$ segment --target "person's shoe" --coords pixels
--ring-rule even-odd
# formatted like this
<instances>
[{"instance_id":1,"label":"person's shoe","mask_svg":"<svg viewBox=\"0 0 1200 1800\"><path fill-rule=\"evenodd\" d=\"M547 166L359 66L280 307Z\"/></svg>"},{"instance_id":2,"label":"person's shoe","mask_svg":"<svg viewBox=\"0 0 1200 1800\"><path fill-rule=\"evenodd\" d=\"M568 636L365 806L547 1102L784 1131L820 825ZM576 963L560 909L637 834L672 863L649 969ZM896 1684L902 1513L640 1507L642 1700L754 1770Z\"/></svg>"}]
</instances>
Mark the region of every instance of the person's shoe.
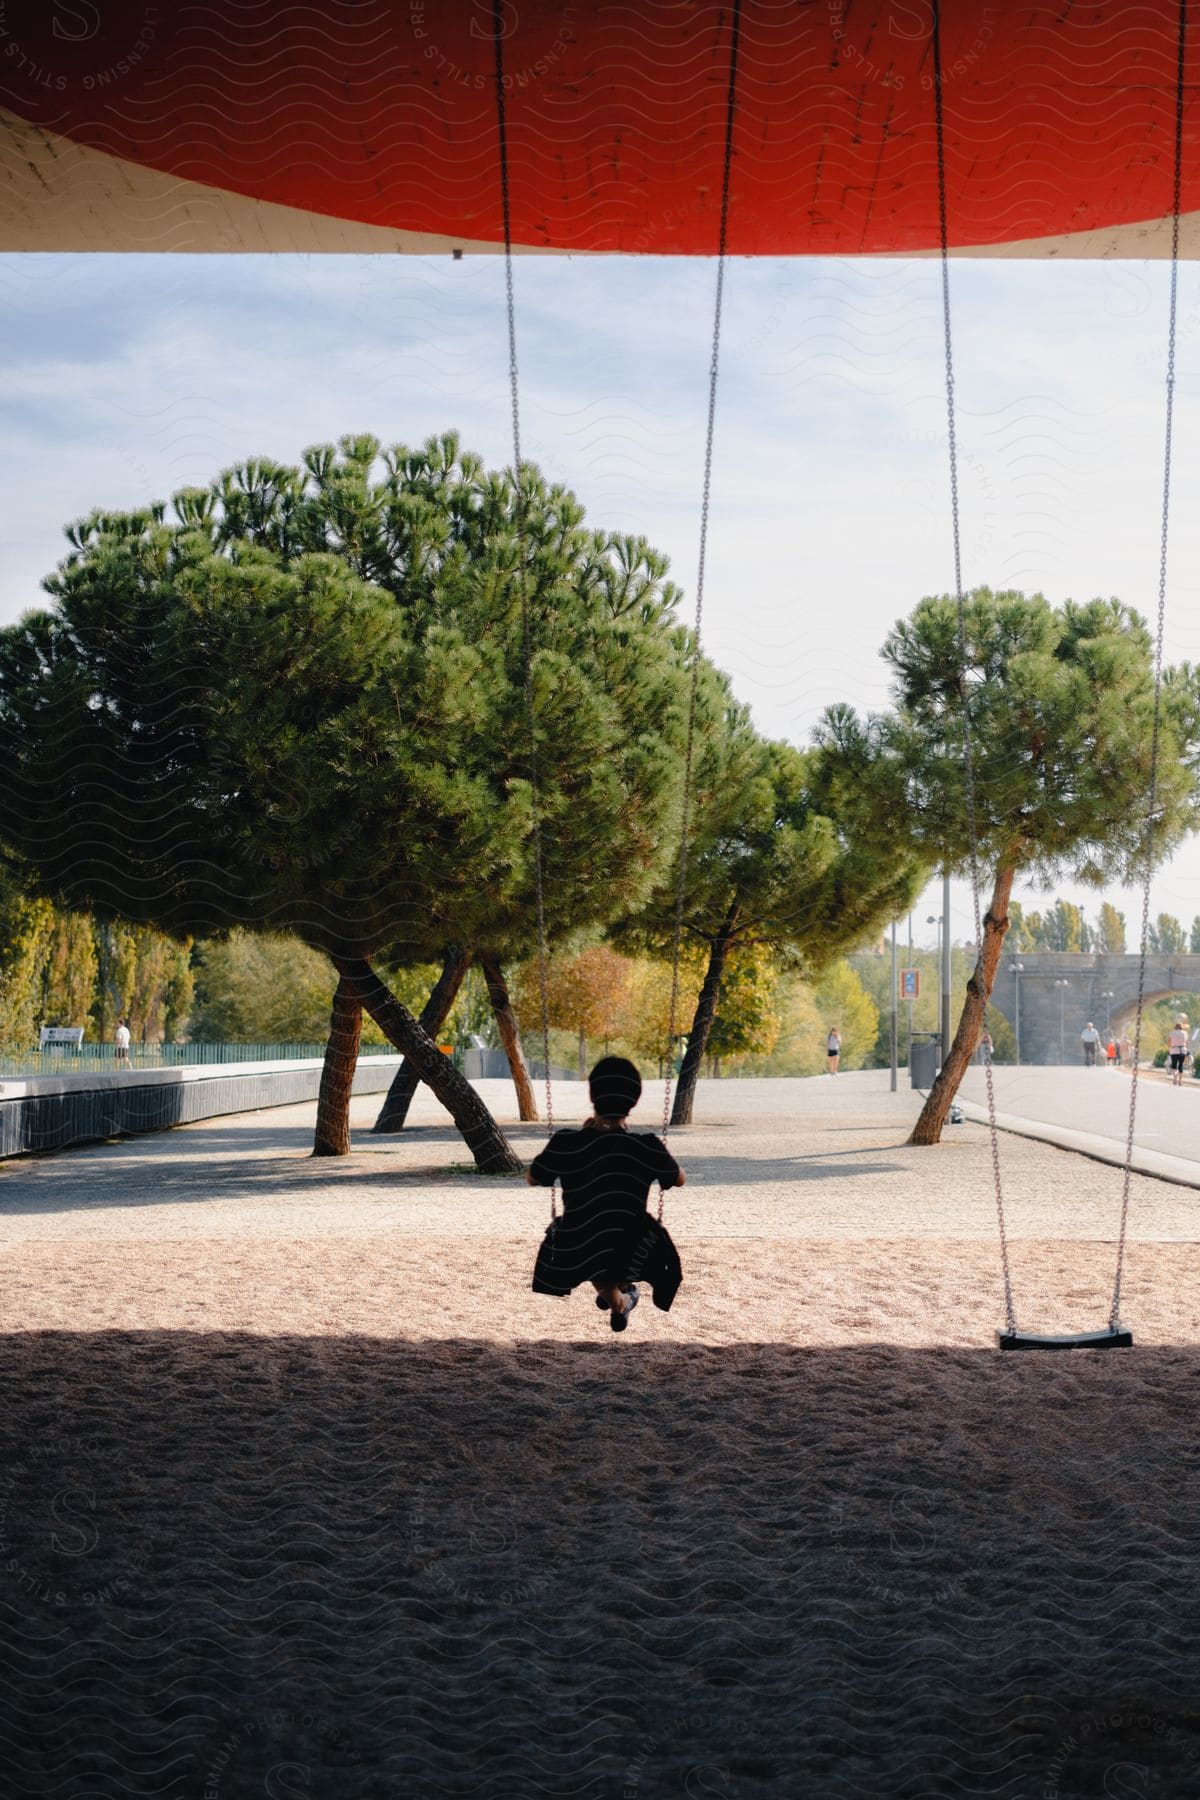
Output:
<instances>
[{"instance_id":1,"label":"person's shoe","mask_svg":"<svg viewBox=\"0 0 1200 1800\"><path fill-rule=\"evenodd\" d=\"M626 1296L626 1304L623 1310L619 1313L614 1310L610 1317L610 1325L613 1330L619 1332L623 1331L627 1328L629 1316L638 1303L640 1297L637 1286L623 1290Z\"/></svg>"}]
</instances>

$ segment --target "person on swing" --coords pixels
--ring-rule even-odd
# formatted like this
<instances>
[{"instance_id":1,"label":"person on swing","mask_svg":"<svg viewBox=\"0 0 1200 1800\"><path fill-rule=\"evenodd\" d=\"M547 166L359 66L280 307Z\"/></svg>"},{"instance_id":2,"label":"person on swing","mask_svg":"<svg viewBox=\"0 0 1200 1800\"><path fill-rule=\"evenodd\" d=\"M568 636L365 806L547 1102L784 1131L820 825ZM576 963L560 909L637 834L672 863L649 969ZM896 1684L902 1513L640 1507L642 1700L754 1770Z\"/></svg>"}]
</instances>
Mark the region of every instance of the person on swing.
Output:
<instances>
[{"instance_id":1,"label":"person on swing","mask_svg":"<svg viewBox=\"0 0 1200 1800\"><path fill-rule=\"evenodd\" d=\"M667 1311L682 1278L677 1255L666 1230L646 1215L651 1186L682 1187L686 1176L657 1135L629 1132L626 1121L642 1094L641 1076L632 1061L609 1055L595 1065L588 1080L593 1112L579 1129L557 1130L529 1167L527 1179L534 1186L562 1185L563 1215L548 1230L537 1259L533 1290L562 1295L589 1281L596 1290L596 1306L609 1311L612 1330L624 1331L640 1297L636 1277L641 1275L653 1284L655 1304Z\"/></svg>"}]
</instances>

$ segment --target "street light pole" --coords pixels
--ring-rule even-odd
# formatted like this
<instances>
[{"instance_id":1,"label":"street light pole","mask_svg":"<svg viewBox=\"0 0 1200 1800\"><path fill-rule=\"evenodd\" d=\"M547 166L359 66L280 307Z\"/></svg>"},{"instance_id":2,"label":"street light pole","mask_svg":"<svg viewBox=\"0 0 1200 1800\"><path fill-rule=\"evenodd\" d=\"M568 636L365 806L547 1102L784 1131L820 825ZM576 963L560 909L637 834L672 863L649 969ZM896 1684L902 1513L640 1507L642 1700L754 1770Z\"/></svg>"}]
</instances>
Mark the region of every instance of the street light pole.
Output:
<instances>
[{"instance_id":1,"label":"street light pole","mask_svg":"<svg viewBox=\"0 0 1200 1800\"><path fill-rule=\"evenodd\" d=\"M936 1016L939 1040L941 1039L942 1025L942 933L943 917L938 915L928 915L926 924L935 924L937 928L935 967L938 1003ZM944 1042L940 1042L939 1064L944 1058L946 1048Z\"/></svg>"},{"instance_id":2,"label":"street light pole","mask_svg":"<svg viewBox=\"0 0 1200 1800\"><path fill-rule=\"evenodd\" d=\"M1059 989L1060 995L1060 1065L1065 1065L1064 1018L1065 990L1070 984L1066 978L1059 978L1053 984Z\"/></svg>"},{"instance_id":3,"label":"street light pole","mask_svg":"<svg viewBox=\"0 0 1200 1800\"><path fill-rule=\"evenodd\" d=\"M1015 1042L1016 1046L1015 1059L1018 1067L1021 1062L1020 1037L1020 978L1024 970L1024 965L1019 962L1012 962L1010 966L1010 971L1014 977L1015 1003Z\"/></svg>"},{"instance_id":4,"label":"street light pole","mask_svg":"<svg viewBox=\"0 0 1200 1800\"><path fill-rule=\"evenodd\" d=\"M896 1092L898 1083L898 1004L897 925L894 919L891 931L891 1073L890 1088L892 1092Z\"/></svg>"},{"instance_id":5,"label":"street light pole","mask_svg":"<svg viewBox=\"0 0 1200 1800\"><path fill-rule=\"evenodd\" d=\"M1111 1039L1112 1034L1111 1029L1111 1001L1114 996L1114 990L1106 990L1099 996L1106 1001L1106 1042Z\"/></svg>"},{"instance_id":6,"label":"street light pole","mask_svg":"<svg viewBox=\"0 0 1200 1800\"><path fill-rule=\"evenodd\" d=\"M907 1045L906 1064L911 1068L911 1058L913 1027L913 1001L911 997L907 1000ZM911 970L913 966L912 923L911 909L908 918L907 967Z\"/></svg>"},{"instance_id":7,"label":"street light pole","mask_svg":"<svg viewBox=\"0 0 1200 1800\"><path fill-rule=\"evenodd\" d=\"M943 877L942 981L941 1004L942 1060L944 1064L949 1052L951 1041L951 1014L952 992L950 875L945 870Z\"/></svg>"}]
</instances>

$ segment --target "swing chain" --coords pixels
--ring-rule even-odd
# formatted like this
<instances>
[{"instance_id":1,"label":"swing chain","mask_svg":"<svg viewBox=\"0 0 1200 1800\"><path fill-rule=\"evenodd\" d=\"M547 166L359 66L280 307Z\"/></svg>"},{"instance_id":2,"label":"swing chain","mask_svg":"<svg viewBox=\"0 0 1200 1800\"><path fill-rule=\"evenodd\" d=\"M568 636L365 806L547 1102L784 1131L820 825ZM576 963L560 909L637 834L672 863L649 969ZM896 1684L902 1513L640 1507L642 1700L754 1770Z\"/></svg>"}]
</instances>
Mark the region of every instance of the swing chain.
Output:
<instances>
[{"instance_id":1,"label":"swing chain","mask_svg":"<svg viewBox=\"0 0 1200 1800\"><path fill-rule=\"evenodd\" d=\"M1133 1062L1123 1175L1122 1200L1110 1324L1112 1330L1118 1329L1123 1270L1131 1190L1139 1063L1142 1031L1160 739L1162 677L1170 513L1177 326L1177 292L1181 218L1187 0L1180 0L1177 46L1171 252L1167 354L1164 460L1156 623L1150 785L1144 842L1140 943Z\"/></svg>"},{"instance_id":2,"label":"swing chain","mask_svg":"<svg viewBox=\"0 0 1200 1800\"><path fill-rule=\"evenodd\" d=\"M693 793L696 727L701 656L701 639L710 511L715 422L728 235L738 61L741 30L742 0L734 0L732 9L715 292L709 378L691 670L682 798L663 1110L663 1140L670 1130L675 1048L678 1038L678 1009L688 853ZM665 1191L659 1186L658 1223L663 1223Z\"/></svg>"},{"instance_id":3,"label":"swing chain","mask_svg":"<svg viewBox=\"0 0 1200 1800\"><path fill-rule=\"evenodd\" d=\"M963 587L952 324L950 289L947 192L939 0L932 0L932 27L938 203L948 442L959 663L959 689L962 719L962 757L970 843L970 869L975 941L982 955L983 940L980 905L976 787L968 687L966 675L968 653L965 596ZM992 1062L984 1060L993 1183L1000 1241L1007 1331L1017 1331L1002 1183Z\"/></svg>"},{"instance_id":4,"label":"swing chain","mask_svg":"<svg viewBox=\"0 0 1200 1800\"><path fill-rule=\"evenodd\" d=\"M503 0L494 0L493 13L495 57L495 78L504 245L505 294L507 318L516 532L523 641L525 715L529 749L529 779L531 798L531 834L534 864L540 1007L547 1125L551 1133L554 1128L549 1032L548 971L544 873L539 792L531 609L526 552L526 507L522 484L519 389L512 245L511 195L503 50L506 29ZM557 1219L558 1181L551 1186L550 1215L552 1225Z\"/></svg>"}]
</instances>

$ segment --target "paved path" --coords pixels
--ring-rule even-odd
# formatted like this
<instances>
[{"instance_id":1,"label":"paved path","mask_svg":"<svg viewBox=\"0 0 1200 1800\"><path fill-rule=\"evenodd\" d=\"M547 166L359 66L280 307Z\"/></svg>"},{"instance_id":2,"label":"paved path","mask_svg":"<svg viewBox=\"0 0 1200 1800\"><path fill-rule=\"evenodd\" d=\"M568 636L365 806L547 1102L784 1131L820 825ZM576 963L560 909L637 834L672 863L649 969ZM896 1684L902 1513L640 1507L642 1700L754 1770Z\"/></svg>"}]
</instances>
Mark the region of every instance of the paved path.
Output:
<instances>
[{"instance_id":1,"label":"paved path","mask_svg":"<svg viewBox=\"0 0 1200 1800\"><path fill-rule=\"evenodd\" d=\"M1100 1068L995 1067L993 1074L997 1114L1052 1128L1051 1141L1092 1152L1107 1160L1124 1161L1132 1079L1126 1073ZM1141 1072L1138 1084L1135 1137L1135 1167L1200 1185L1200 1081L1192 1080L1177 1089L1157 1073ZM962 1098L974 1106L986 1108L985 1076L982 1069L973 1066L962 1086Z\"/></svg>"}]
</instances>

